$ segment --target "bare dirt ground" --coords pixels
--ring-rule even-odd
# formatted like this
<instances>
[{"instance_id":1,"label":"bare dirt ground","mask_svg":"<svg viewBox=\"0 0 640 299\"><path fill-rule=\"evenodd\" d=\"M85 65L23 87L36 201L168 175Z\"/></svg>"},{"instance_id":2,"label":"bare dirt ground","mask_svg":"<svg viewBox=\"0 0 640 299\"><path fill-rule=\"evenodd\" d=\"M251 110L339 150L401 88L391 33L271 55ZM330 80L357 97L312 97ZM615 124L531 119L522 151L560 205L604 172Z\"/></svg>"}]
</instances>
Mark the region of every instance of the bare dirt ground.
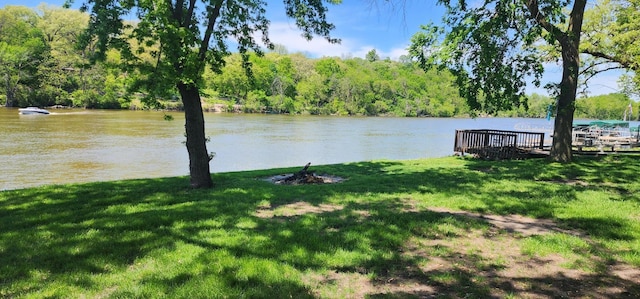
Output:
<instances>
[{"instance_id":1,"label":"bare dirt ground","mask_svg":"<svg viewBox=\"0 0 640 299\"><path fill-rule=\"evenodd\" d=\"M319 298L617 298L640 298L640 270L628 265L603 261L596 254L589 256L589 260L594 260L603 267L593 270L584 270L589 266L579 267L582 259L554 254L540 255L523 253L522 241L532 236L556 233L566 234L588 240L588 236L578 231L561 229L551 220L530 218L517 215L484 215L462 211L454 211L442 208L430 208L431 211L472 220L484 221L490 224L490 230L474 230L452 237L409 239L401 250L402 259L412 263L390 266L386 273L377 273L373 277L364 271L349 272L331 271L321 274L308 274L304 281ZM327 204L317 206L301 201L278 207L263 207L256 211L257 216L265 218L295 217L309 213L321 213L343 210L344 206ZM412 212L417 208L409 202L405 212ZM368 217L366 211L360 211L359 217Z\"/></svg>"}]
</instances>

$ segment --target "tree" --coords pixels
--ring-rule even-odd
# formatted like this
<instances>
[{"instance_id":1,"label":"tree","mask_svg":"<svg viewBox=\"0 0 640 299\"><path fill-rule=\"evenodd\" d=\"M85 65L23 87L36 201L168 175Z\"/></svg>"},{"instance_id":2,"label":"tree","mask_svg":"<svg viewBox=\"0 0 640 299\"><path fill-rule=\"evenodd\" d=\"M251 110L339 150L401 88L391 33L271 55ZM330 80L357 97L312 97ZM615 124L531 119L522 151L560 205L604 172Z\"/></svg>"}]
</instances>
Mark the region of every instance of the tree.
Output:
<instances>
[{"instance_id":1,"label":"tree","mask_svg":"<svg viewBox=\"0 0 640 299\"><path fill-rule=\"evenodd\" d=\"M86 59L83 59L82 51L75 47L75 43L86 28L90 17L80 11L42 4L37 8L39 16L37 26L43 33L45 42L51 50L47 60L39 65L39 72L43 74L39 89L39 98L43 101L49 101L48 105L55 104L72 105L72 98L71 94L81 88L84 92L89 89L89 83L97 84L104 83L103 79L89 80L83 78L88 74L93 73L89 70L85 70Z\"/></svg>"},{"instance_id":2,"label":"tree","mask_svg":"<svg viewBox=\"0 0 640 299\"><path fill-rule=\"evenodd\" d=\"M260 0L212 0L208 1L188 0L154 0L150 1L124 0L87 0L82 9L91 11L91 20L84 40L85 44L95 37L99 54L95 59L101 59L110 47L120 51L127 67L140 73L136 86L148 93L147 101L151 101L157 95L162 95L172 88L177 90L183 103L185 114L186 144L189 156L190 182L193 188L207 188L213 186L209 165L212 156L207 150L203 111L201 106L200 91L205 65L209 65L218 73L224 64L224 57L229 55L229 39L234 41L250 76L249 52L262 53L257 37L271 50L274 46L268 36L269 22L266 17L267 2ZM310 39L315 35L321 36L334 43L339 41L330 37L330 31L335 27L326 20L327 8L323 2L337 4L340 0L284 0L286 15L294 19L305 38ZM139 22L134 26L123 23L123 17L135 14ZM146 52L154 59L143 59ZM135 48L130 41L136 41Z\"/></svg>"},{"instance_id":3,"label":"tree","mask_svg":"<svg viewBox=\"0 0 640 299\"><path fill-rule=\"evenodd\" d=\"M443 117L468 114L468 110L465 102L459 95L451 72L431 70L426 72L412 63L383 60L371 62L365 59L356 57L345 59L335 57L309 58L300 53L283 55L271 51L260 57L251 54L253 80L249 81L243 72L241 54L232 54L225 59L226 63L220 75L204 74L209 94L216 94L229 103L242 105L242 110L246 112L264 112L300 114L380 115L391 114L398 116L438 116Z\"/></svg>"},{"instance_id":4,"label":"tree","mask_svg":"<svg viewBox=\"0 0 640 299\"><path fill-rule=\"evenodd\" d=\"M552 161L571 162L572 125L577 90L580 58L578 49L582 31L583 18L587 1L531 0L520 1L486 0L479 6L472 6L464 0L455 1L441 0L437 1L448 9L443 23L448 27L443 41L439 39L440 34L445 33L445 29L434 26L424 26L423 31L418 33L413 37L410 51L426 69L435 64L448 66L456 76L461 94L467 101L471 108L492 113L526 104L525 86L528 79L532 75L534 85L539 86L543 68L539 41L544 40L548 43L560 47L563 71L562 80L558 86L559 90L551 156Z\"/></svg>"},{"instance_id":5,"label":"tree","mask_svg":"<svg viewBox=\"0 0 640 299\"><path fill-rule=\"evenodd\" d=\"M620 93L613 93L615 94L602 95L585 98L581 98L577 100L576 111L576 116L584 118L607 119L622 119L630 101L628 97Z\"/></svg>"},{"instance_id":6,"label":"tree","mask_svg":"<svg viewBox=\"0 0 640 299\"><path fill-rule=\"evenodd\" d=\"M585 12L584 34L580 47L580 52L589 55L583 61L583 67L580 74L584 76L583 80L586 85L589 79L599 73L616 69L621 69L633 71L635 76L626 75L621 82L626 95L639 94L640 88L640 0L601 0Z\"/></svg>"},{"instance_id":7,"label":"tree","mask_svg":"<svg viewBox=\"0 0 640 299\"><path fill-rule=\"evenodd\" d=\"M250 90L250 83L242 67L242 60L239 54L234 54L227 57L223 71L219 74L212 72L207 73L207 77L211 77L210 79L206 78L204 79L209 81L212 89L216 90L221 97L229 99L235 103L242 104L242 100L245 99Z\"/></svg>"},{"instance_id":8,"label":"tree","mask_svg":"<svg viewBox=\"0 0 640 299\"><path fill-rule=\"evenodd\" d=\"M33 11L25 7L13 6L8 6L0 10L0 74L2 83L0 88L4 90L6 98L5 107L12 107L16 105L26 104L27 94L33 93L37 89L38 81L37 79L38 67L46 58L49 54L49 49L45 43L42 32L36 27L38 17Z\"/></svg>"},{"instance_id":9,"label":"tree","mask_svg":"<svg viewBox=\"0 0 640 299\"><path fill-rule=\"evenodd\" d=\"M375 49L371 49L371 50L367 52L366 56L366 60L370 62L374 62L380 60L380 58Z\"/></svg>"}]
</instances>

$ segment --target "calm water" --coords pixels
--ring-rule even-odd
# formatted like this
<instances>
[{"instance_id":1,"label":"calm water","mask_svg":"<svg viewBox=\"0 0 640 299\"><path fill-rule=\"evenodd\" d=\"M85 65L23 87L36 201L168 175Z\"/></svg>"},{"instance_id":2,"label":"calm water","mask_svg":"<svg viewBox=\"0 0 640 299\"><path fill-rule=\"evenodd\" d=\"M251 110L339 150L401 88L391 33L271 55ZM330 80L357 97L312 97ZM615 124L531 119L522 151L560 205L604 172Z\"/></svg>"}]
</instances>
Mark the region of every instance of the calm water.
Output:
<instances>
[{"instance_id":1,"label":"calm water","mask_svg":"<svg viewBox=\"0 0 640 299\"><path fill-rule=\"evenodd\" d=\"M163 112L82 110L53 110L51 115L19 115L17 109L0 108L0 190L51 184L188 175L188 158L184 140L184 118L182 113L169 113L174 117L174 121L164 121ZM552 123L542 119L506 119L498 118L472 119L329 117L307 116L224 114L205 114L206 130L211 139L207 149L217 153L211 164L211 172L222 172L295 166L301 166L309 162L315 165L385 159L400 160L451 155L455 129L490 128L507 130L529 128L550 130Z\"/></svg>"}]
</instances>

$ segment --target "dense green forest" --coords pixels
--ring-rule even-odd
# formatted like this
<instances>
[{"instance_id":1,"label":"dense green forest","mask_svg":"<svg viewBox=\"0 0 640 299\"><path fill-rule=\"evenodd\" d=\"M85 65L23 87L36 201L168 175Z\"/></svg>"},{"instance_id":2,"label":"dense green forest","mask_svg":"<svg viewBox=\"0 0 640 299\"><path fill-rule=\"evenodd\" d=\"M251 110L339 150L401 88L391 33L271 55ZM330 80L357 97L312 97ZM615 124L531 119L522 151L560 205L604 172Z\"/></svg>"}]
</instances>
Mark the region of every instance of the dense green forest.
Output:
<instances>
[{"instance_id":1,"label":"dense green forest","mask_svg":"<svg viewBox=\"0 0 640 299\"><path fill-rule=\"evenodd\" d=\"M332 57L310 58L300 53L290 53L282 45L262 56L251 56L252 76L248 77L239 54L230 54L220 74L208 70L202 83L204 109L258 113L317 114L324 115L379 115L447 117L472 115L464 99L460 97L452 74L446 71L433 69L426 72L406 57L396 61L379 57L375 50L370 51L365 58L351 57ZM112 51L104 62L94 63L90 61L92 48L80 49L76 46L88 21L88 15L78 11L43 5L35 9L19 6L6 6L0 10L0 104L9 107L38 106L47 107L56 105L89 108L124 109L143 108L140 99L143 95L132 92L135 73L122 68L119 56ZM620 119L630 102L622 93L578 99L576 118L605 118ZM554 103L553 98L534 94L529 96L528 106L501 113L499 116L545 117ZM153 108L182 109L176 91L166 91Z\"/></svg>"}]
</instances>

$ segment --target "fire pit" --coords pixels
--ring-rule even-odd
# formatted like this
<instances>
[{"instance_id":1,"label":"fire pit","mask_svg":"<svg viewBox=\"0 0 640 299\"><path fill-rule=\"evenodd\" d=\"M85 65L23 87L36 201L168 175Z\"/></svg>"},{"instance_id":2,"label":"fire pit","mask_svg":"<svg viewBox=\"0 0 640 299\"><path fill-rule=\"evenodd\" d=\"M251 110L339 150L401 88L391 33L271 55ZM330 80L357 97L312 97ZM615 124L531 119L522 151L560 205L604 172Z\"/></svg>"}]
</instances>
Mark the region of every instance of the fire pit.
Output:
<instances>
[{"instance_id":1,"label":"fire pit","mask_svg":"<svg viewBox=\"0 0 640 299\"><path fill-rule=\"evenodd\" d=\"M316 184L324 184L339 183L345 180L341 177L324 174L322 175L318 175L314 173L309 172L308 169L311 163L307 163L303 169L295 173L291 174L285 174L273 176L265 179L275 184L284 185L293 185Z\"/></svg>"}]
</instances>

